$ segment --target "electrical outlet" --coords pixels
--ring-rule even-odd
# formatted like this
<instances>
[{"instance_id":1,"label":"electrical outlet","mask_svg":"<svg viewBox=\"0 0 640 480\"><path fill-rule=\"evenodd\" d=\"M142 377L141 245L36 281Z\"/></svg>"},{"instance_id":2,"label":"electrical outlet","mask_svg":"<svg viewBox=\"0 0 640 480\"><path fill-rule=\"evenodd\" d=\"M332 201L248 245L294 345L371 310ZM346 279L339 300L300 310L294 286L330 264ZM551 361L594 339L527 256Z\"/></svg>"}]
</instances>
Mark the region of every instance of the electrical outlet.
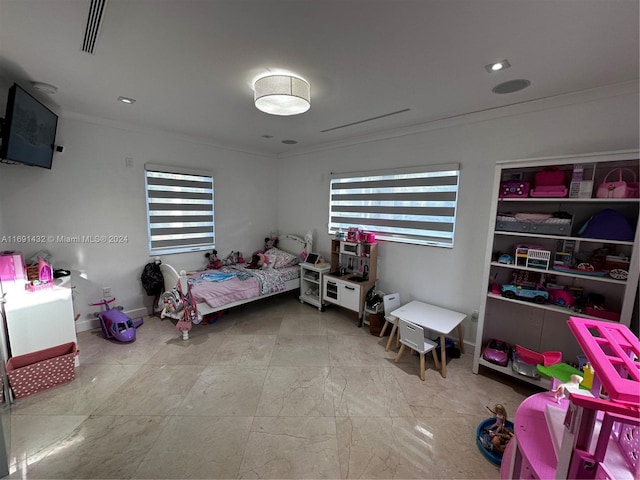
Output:
<instances>
[{"instance_id":1,"label":"electrical outlet","mask_svg":"<svg viewBox=\"0 0 640 480\"><path fill-rule=\"evenodd\" d=\"M132 157L126 157L125 160L125 167L128 168L132 168L134 165L134 161Z\"/></svg>"},{"instance_id":2,"label":"electrical outlet","mask_svg":"<svg viewBox=\"0 0 640 480\"><path fill-rule=\"evenodd\" d=\"M110 299L111 297L111 287L103 287L103 298L106 299Z\"/></svg>"},{"instance_id":3,"label":"electrical outlet","mask_svg":"<svg viewBox=\"0 0 640 480\"><path fill-rule=\"evenodd\" d=\"M472 309L472 313L471 317L473 320L477 320L479 317L479 311L478 309L474 309L473 311Z\"/></svg>"}]
</instances>

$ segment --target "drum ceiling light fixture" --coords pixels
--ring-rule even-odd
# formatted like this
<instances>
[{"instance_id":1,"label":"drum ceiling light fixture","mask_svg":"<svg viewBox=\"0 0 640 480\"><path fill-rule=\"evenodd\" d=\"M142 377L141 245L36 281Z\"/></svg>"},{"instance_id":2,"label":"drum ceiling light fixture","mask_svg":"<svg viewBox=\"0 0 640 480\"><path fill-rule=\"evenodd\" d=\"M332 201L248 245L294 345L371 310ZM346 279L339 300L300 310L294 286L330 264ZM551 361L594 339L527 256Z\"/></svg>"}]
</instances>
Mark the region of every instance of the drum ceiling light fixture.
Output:
<instances>
[{"instance_id":1,"label":"drum ceiling light fixture","mask_svg":"<svg viewBox=\"0 0 640 480\"><path fill-rule=\"evenodd\" d=\"M256 108L263 112L274 115L287 116L300 114L306 112L310 107L310 86L308 82L301 78L295 76L278 74L265 76L256 80L254 84L254 99Z\"/></svg>"}]
</instances>

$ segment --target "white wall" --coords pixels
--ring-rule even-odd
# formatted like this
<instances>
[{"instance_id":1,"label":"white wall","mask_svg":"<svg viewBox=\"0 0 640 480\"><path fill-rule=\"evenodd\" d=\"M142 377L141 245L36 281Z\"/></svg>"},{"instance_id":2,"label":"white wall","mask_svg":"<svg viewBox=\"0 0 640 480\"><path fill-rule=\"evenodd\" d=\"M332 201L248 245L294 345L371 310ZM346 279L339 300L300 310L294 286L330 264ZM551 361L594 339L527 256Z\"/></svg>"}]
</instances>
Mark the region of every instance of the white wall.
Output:
<instances>
[{"instance_id":1,"label":"white wall","mask_svg":"<svg viewBox=\"0 0 640 480\"><path fill-rule=\"evenodd\" d=\"M399 291L403 302L418 299L471 314L480 304L485 246L489 227L488 222L495 163L502 160L637 148L639 141L638 97L637 83L628 90L616 88L501 109L490 113L470 115L453 121L436 123L377 140L369 138L360 143L324 149L281 159L280 170L287 188L281 188L278 203L280 231L314 228L317 250L328 256L331 237L327 234L329 179L330 172L362 171L425 164L461 163L460 189L454 247L450 249L383 242L379 246L378 288L387 293ZM476 323L468 317L464 324L466 342L474 342Z\"/></svg>"},{"instance_id":2,"label":"white wall","mask_svg":"<svg viewBox=\"0 0 640 480\"><path fill-rule=\"evenodd\" d=\"M461 163L459 206L454 249L448 249L380 242L379 288L386 292L399 291L403 300L420 299L469 313L480 305L483 267L494 167L497 160L638 148L639 138L638 100L637 84L521 105L425 125L381 136L276 159L217 147L200 141L83 118L62 116L57 141L65 147L64 153L55 157L52 171L28 167L0 165L0 233L4 235L127 235L128 243L107 245L73 244L17 245L3 244L1 249L22 249L27 256L43 246L54 255L54 267L67 267L86 274L87 280L74 276L76 285L75 308L85 321L91 319L95 308L86 305L101 298L103 286L109 286L125 310L135 310L150 303L138 279L148 257L145 218L143 164L147 162L211 169L215 176L218 250L223 257L231 250L250 252L261 247L264 236L276 228L281 232L314 232L317 250L328 255L330 238L327 233L329 177L331 171L342 172L426 164ZM202 252L169 256L163 260L187 269L205 265ZM475 338L475 322L465 320L465 339L471 343ZM134 168L125 168L126 157L134 158Z\"/></svg>"},{"instance_id":3,"label":"white wall","mask_svg":"<svg viewBox=\"0 0 640 480\"><path fill-rule=\"evenodd\" d=\"M27 258L39 249L47 249L53 256L54 268L64 267L74 270L73 280L76 286L74 306L85 322L93 318L92 312L99 310L87 304L101 300L103 287L110 286L118 304L130 312L150 304L152 299L146 296L140 281L141 270L148 261L143 165L147 162L208 170L214 173L217 246L220 256L225 256L232 250L249 253L263 246L264 237L277 227L276 199L277 163L275 158L222 149L193 139L152 132L90 119L62 116L58 129L57 143L65 146L63 154L55 154L52 170L0 164L0 201L2 212L2 235L42 235L46 236L119 235L128 238L124 243L103 244L52 242L41 244L3 244L1 248L22 250ZM193 268L206 266L204 252L164 256L163 260L180 268ZM133 158L134 168L127 168L124 161L128 157ZM81 271L87 279L79 277Z\"/></svg>"}]
</instances>

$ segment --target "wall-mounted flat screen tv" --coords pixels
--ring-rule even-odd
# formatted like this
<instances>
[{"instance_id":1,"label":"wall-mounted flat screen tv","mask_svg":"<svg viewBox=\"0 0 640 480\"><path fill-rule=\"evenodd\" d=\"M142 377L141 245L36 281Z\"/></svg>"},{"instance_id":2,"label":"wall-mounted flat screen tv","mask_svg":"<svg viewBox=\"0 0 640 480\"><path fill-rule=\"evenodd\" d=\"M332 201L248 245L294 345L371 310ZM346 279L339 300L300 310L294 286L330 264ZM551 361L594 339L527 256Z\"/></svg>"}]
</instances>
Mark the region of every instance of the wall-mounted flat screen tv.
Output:
<instances>
[{"instance_id":1,"label":"wall-mounted flat screen tv","mask_svg":"<svg viewBox=\"0 0 640 480\"><path fill-rule=\"evenodd\" d=\"M0 149L0 159L7 161L51 169L54 150L58 116L17 84L14 84L9 90L5 117L2 129L2 145Z\"/></svg>"}]
</instances>

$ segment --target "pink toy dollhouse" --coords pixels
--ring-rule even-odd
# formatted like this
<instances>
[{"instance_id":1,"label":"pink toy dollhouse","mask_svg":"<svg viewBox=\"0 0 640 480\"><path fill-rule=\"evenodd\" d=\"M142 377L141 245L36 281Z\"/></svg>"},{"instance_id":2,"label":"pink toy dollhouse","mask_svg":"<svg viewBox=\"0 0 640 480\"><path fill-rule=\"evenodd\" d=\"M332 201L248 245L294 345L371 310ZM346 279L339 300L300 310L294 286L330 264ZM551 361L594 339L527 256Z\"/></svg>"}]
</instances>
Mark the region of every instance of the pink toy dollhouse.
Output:
<instances>
[{"instance_id":1,"label":"pink toy dollhouse","mask_svg":"<svg viewBox=\"0 0 640 480\"><path fill-rule=\"evenodd\" d=\"M549 392L540 393L527 398L517 410L514 419L515 436L504 453L500 478L579 479L597 479L618 480L639 478L640 430L640 342L626 326L617 323L570 317L568 324L595 373L590 390L574 390L557 406L555 393Z\"/></svg>"}]
</instances>

